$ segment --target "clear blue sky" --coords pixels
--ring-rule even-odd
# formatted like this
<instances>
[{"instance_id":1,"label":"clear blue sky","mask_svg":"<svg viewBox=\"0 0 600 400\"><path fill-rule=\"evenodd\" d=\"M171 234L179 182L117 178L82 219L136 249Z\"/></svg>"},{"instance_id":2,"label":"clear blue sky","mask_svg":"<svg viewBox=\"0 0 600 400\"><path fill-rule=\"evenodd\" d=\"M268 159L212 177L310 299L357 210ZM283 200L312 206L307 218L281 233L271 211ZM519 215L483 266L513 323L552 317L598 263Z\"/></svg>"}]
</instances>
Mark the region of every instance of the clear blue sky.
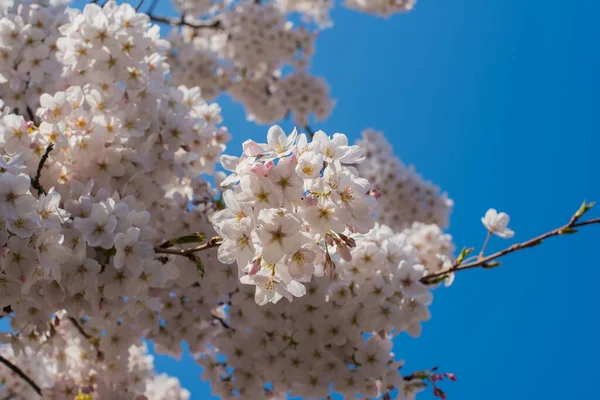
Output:
<instances>
[{"instance_id":1,"label":"clear blue sky","mask_svg":"<svg viewBox=\"0 0 600 400\"><path fill-rule=\"evenodd\" d=\"M412 13L382 20L339 8L333 12L335 27L320 34L312 71L327 78L338 103L329 121L312 125L329 133L342 132L355 139L363 128L372 127L385 131L403 161L415 164L420 172L447 191L455 202L450 231L458 245L480 246L485 234L480 219L490 206L510 213L517 240L524 240L565 223L583 200L600 200L598 148L600 144L600 46L599 1L591 0L568 2L562 0L446 1L420 0ZM575 235L551 239L543 246L509 256L496 270L477 270L461 273L451 288L437 291L432 308L433 319L424 325L423 335L415 340L405 336L398 338L394 351L407 361L406 369L423 369L436 365L457 375L458 382L444 385L451 400L597 399L597 383L600 379L596 288L599 280L600 227L592 226ZM234 136L227 152L238 155L243 139L264 139L267 128L246 122L241 107L225 99L221 100L225 122ZM179 377L195 399L210 399L208 385L199 380L200 370L189 358L180 363L158 356L157 369ZM490 251L509 242L491 240ZM420 400L433 399L428 392ZM165 0L159 9L166 10Z\"/></svg>"}]
</instances>

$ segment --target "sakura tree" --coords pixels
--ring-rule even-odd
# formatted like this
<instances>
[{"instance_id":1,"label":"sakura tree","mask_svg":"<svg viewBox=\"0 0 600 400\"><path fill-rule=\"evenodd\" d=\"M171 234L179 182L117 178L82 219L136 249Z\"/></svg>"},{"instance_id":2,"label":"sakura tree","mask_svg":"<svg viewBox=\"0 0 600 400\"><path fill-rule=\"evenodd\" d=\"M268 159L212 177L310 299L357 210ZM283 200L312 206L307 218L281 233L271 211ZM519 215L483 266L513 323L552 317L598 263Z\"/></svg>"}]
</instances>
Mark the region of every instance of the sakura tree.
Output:
<instances>
[{"instance_id":1,"label":"sakura tree","mask_svg":"<svg viewBox=\"0 0 600 400\"><path fill-rule=\"evenodd\" d=\"M333 391L349 397L410 399L428 387L438 398L447 398L439 383L456 377L436 370L412 371L392 351L392 339L403 331L416 338L429 318L434 289L451 284L457 271L497 267L502 256L600 222L600 218L583 220L593 203L584 203L562 227L489 255L484 251L491 236L512 239L508 214L490 209L482 219L486 241L476 256L470 247L458 252L447 230L453 203L443 191L400 162L381 132L366 129L355 145L343 134L311 129L309 122L327 118L334 106L325 80L308 72L318 30L332 27L329 13L333 0L175 0L180 18L156 15L157 2L87 4L81 11L60 0L36 1L4 0L0 7L0 276L0 307L12 330L0 334L1 395L13 399L188 399L189 395L176 378L156 374L145 344L151 340L157 353L180 357L186 342L215 394L222 398L277 399L293 396L328 398ZM244 104L249 120L268 125L263 142L245 141L242 149L229 150L240 157L223 154L231 134L223 124L219 105L210 102L223 93ZM344 6L382 18L412 10L415 0L345 0ZM289 117L298 127L287 133L276 124Z\"/></svg>"}]
</instances>

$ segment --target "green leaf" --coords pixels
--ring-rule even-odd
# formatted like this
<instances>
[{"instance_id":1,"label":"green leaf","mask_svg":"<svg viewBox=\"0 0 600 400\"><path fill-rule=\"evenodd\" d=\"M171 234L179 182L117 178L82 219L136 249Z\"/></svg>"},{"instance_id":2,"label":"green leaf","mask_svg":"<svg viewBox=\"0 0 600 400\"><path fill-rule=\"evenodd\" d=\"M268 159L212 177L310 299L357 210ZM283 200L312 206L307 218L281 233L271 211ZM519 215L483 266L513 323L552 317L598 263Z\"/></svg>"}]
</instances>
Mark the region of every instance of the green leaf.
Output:
<instances>
[{"instance_id":1,"label":"green leaf","mask_svg":"<svg viewBox=\"0 0 600 400\"><path fill-rule=\"evenodd\" d=\"M565 228L560 230L559 234L572 234L577 232L578 231L572 228Z\"/></svg>"},{"instance_id":2,"label":"green leaf","mask_svg":"<svg viewBox=\"0 0 600 400\"><path fill-rule=\"evenodd\" d=\"M542 244L543 241L541 240L542 239L538 240L526 246L528 248L534 247L539 245Z\"/></svg>"},{"instance_id":3,"label":"green leaf","mask_svg":"<svg viewBox=\"0 0 600 400\"><path fill-rule=\"evenodd\" d=\"M413 373L413 376L417 379L425 380L429 378L429 374L426 372L421 371Z\"/></svg>"},{"instance_id":4,"label":"green leaf","mask_svg":"<svg viewBox=\"0 0 600 400\"><path fill-rule=\"evenodd\" d=\"M583 201L583 203L575 214L575 218L579 218L588 211L595 205L595 202L587 203L585 202L587 201Z\"/></svg>"},{"instance_id":5,"label":"green leaf","mask_svg":"<svg viewBox=\"0 0 600 400\"><path fill-rule=\"evenodd\" d=\"M205 275L205 268L204 264L200 258L201 257L197 257L195 261L196 266L197 270L200 275L201 279L203 279Z\"/></svg>"},{"instance_id":6,"label":"green leaf","mask_svg":"<svg viewBox=\"0 0 600 400\"><path fill-rule=\"evenodd\" d=\"M475 249L473 247L469 248L463 247L460 254L457 258L455 263L458 265Z\"/></svg>"},{"instance_id":7,"label":"green leaf","mask_svg":"<svg viewBox=\"0 0 600 400\"><path fill-rule=\"evenodd\" d=\"M482 267L488 269L494 268L500 266L501 264L501 262L497 261L491 261L491 262L483 264Z\"/></svg>"},{"instance_id":8,"label":"green leaf","mask_svg":"<svg viewBox=\"0 0 600 400\"><path fill-rule=\"evenodd\" d=\"M170 240L164 243L159 247L164 248L168 248L177 245L192 243L198 243L202 242L206 240L206 235L200 232L197 232L192 234L181 236Z\"/></svg>"},{"instance_id":9,"label":"green leaf","mask_svg":"<svg viewBox=\"0 0 600 400\"><path fill-rule=\"evenodd\" d=\"M446 274L437 277L431 280L427 280L426 283L429 284L437 284L442 282L446 280L449 276L450 275ZM424 278L427 279L427 277Z\"/></svg>"}]
</instances>

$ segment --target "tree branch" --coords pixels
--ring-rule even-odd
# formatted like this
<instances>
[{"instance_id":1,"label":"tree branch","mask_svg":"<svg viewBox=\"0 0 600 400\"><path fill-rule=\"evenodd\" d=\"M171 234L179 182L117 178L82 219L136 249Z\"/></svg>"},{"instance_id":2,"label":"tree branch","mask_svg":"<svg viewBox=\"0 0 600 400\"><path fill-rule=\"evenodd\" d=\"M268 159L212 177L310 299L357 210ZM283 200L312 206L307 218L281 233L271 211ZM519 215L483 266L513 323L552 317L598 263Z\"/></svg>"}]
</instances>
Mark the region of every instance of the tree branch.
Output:
<instances>
[{"instance_id":1,"label":"tree branch","mask_svg":"<svg viewBox=\"0 0 600 400\"><path fill-rule=\"evenodd\" d=\"M307 132L311 139L314 137L314 133L315 133L309 125L308 124L304 126L304 128Z\"/></svg>"},{"instance_id":2,"label":"tree branch","mask_svg":"<svg viewBox=\"0 0 600 400\"><path fill-rule=\"evenodd\" d=\"M193 257L194 253L213 248L220 246L222 243L222 239L219 235L211 238L204 244L188 249L172 249L162 247L166 244L163 244L154 248L155 253L160 254L165 254L183 256L189 258ZM168 241L164 243L170 243Z\"/></svg>"},{"instance_id":3,"label":"tree branch","mask_svg":"<svg viewBox=\"0 0 600 400\"><path fill-rule=\"evenodd\" d=\"M581 222L577 222L581 215L575 214L567 224L563 226L543 234L521 243L513 245L503 250L497 252L486 257L481 257L477 260L469 263L458 263L447 269L423 277L420 281L424 284L431 284L439 282L439 278L459 271L481 267L484 268L493 268L490 262L496 259L519 250L536 246L542 243L543 240L555 236L570 234L577 232L574 228L600 223L600 218L596 218Z\"/></svg>"},{"instance_id":4,"label":"tree branch","mask_svg":"<svg viewBox=\"0 0 600 400\"><path fill-rule=\"evenodd\" d=\"M71 316L67 317L70 321L77 329L81 335L91 342L96 341L94 337L87 333L75 318Z\"/></svg>"},{"instance_id":5,"label":"tree branch","mask_svg":"<svg viewBox=\"0 0 600 400\"><path fill-rule=\"evenodd\" d=\"M218 316L213 313L211 313L213 319L220 323L223 328L230 330L232 329L230 325L222 318Z\"/></svg>"},{"instance_id":6,"label":"tree branch","mask_svg":"<svg viewBox=\"0 0 600 400\"><path fill-rule=\"evenodd\" d=\"M2 356L0 356L0 362L6 366L10 369L22 379L26 382L35 390L38 395L42 396L42 392L40 387L24 372L18 367L13 364L8 360Z\"/></svg>"},{"instance_id":7,"label":"tree branch","mask_svg":"<svg viewBox=\"0 0 600 400\"><path fill-rule=\"evenodd\" d=\"M49 153L53 150L54 146L51 142L47 147L44 154L41 158L37 168L36 175L31 183L32 187L36 189L39 195L44 194L45 196L46 192L40 182L41 175L43 167L49 157Z\"/></svg>"}]
</instances>

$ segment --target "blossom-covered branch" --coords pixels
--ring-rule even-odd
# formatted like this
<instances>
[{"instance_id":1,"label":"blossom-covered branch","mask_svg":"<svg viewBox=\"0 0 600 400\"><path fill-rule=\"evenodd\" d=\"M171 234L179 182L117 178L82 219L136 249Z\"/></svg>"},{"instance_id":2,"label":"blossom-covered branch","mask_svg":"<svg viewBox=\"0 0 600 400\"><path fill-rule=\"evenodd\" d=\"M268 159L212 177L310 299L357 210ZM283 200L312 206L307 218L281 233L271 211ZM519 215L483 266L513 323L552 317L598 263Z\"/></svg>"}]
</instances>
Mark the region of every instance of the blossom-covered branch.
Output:
<instances>
[{"instance_id":1,"label":"blossom-covered branch","mask_svg":"<svg viewBox=\"0 0 600 400\"><path fill-rule=\"evenodd\" d=\"M471 262L463 262L472 249L465 249L453 264L453 265L438 272L427 275L421 278L421 282L425 284L437 283L445 279L451 274L464 270L476 268L493 268L499 266L501 262L493 261L510 253L540 245L545 239L556 236L577 233L576 228L582 227L594 224L600 224L600 218L596 218L584 221L578 221L586 212L593 207L594 203L588 204L584 202L578 211L572 217L567 224L521 243L514 244L502 250L487 256L483 256L483 250L476 260ZM488 237L492 231L488 231Z\"/></svg>"},{"instance_id":2,"label":"blossom-covered branch","mask_svg":"<svg viewBox=\"0 0 600 400\"><path fill-rule=\"evenodd\" d=\"M36 189L39 195L43 194L46 195L46 191L41 184L40 181L42 170L44 166L48 159L50 153L54 147L53 143L49 143L47 147L40 160L37 167L36 174L34 178L31 182L32 187Z\"/></svg>"},{"instance_id":3,"label":"blossom-covered branch","mask_svg":"<svg viewBox=\"0 0 600 400\"><path fill-rule=\"evenodd\" d=\"M41 396L42 392L38 384L17 366L12 363L0 354L0 363L4 364L7 367L17 375L19 376L19 378L26 382L30 387L34 389L37 394Z\"/></svg>"},{"instance_id":4,"label":"blossom-covered branch","mask_svg":"<svg viewBox=\"0 0 600 400\"><path fill-rule=\"evenodd\" d=\"M186 249L176 249L168 248L173 246L178 245L185 243L178 240L171 240L164 243L154 248L155 253L160 254L176 255L190 258L189 257L198 252L217 247L221 245L223 241L220 236L214 236L205 243L192 248Z\"/></svg>"}]
</instances>

